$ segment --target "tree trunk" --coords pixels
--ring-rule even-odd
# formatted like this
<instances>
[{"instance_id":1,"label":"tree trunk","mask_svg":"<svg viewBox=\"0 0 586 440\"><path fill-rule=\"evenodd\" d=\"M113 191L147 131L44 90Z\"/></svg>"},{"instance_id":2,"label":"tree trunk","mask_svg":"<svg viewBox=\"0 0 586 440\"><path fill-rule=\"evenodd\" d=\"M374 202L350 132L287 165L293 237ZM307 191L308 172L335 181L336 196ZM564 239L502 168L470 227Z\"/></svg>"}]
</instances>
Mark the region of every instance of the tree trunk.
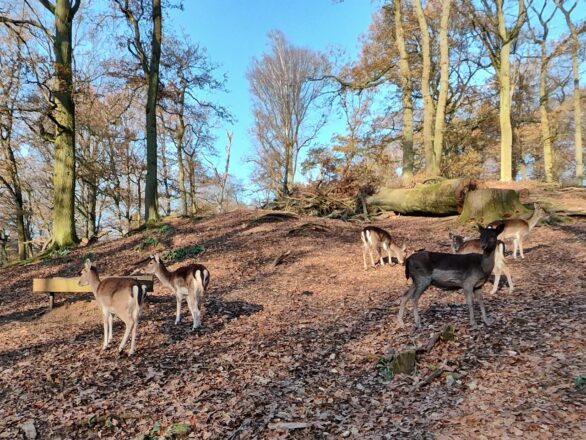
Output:
<instances>
[{"instance_id":1,"label":"tree trunk","mask_svg":"<svg viewBox=\"0 0 586 440\"><path fill-rule=\"evenodd\" d=\"M162 177L165 194L165 215L168 216L171 214L171 196L169 186L169 168L166 155L166 141L164 133L161 140L161 148L162 170Z\"/></svg>"},{"instance_id":2,"label":"tree trunk","mask_svg":"<svg viewBox=\"0 0 586 440\"><path fill-rule=\"evenodd\" d=\"M55 102L54 118L56 123L55 134L55 158L53 180L54 192L52 237L55 246L59 247L72 245L78 242L75 229L74 217L75 173L75 108L73 96L72 59L72 22L76 9L71 8L69 0L57 0L54 12L55 18L55 33L54 40L55 62L54 71L55 81L53 91Z\"/></svg>"},{"instance_id":3,"label":"tree trunk","mask_svg":"<svg viewBox=\"0 0 586 440\"><path fill-rule=\"evenodd\" d=\"M513 177L512 174L512 130L510 110L511 110L510 73L510 44L504 44L500 51L500 69L498 70L499 88L499 118L501 137L501 160L500 181L511 181Z\"/></svg>"},{"instance_id":4,"label":"tree trunk","mask_svg":"<svg viewBox=\"0 0 586 440\"><path fill-rule=\"evenodd\" d=\"M553 155L551 137L548 116L548 96L546 80L547 80L548 60L546 50L546 43L545 39L540 42L541 50L541 57L540 80L539 90L540 98L540 118L541 134L543 146L544 164L544 170L546 182L550 183L553 182Z\"/></svg>"},{"instance_id":5,"label":"tree trunk","mask_svg":"<svg viewBox=\"0 0 586 440\"><path fill-rule=\"evenodd\" d=\"M439 174L439 170L435 165L433 150L433 136L432 129L434 108L430 90L431 57L430 48L429 29L422 5L420 0L415 0L415 8L421 34L422 58L422 68L421 87L424 105L423 116L423 140L425 156L425 163L426 177L435 176Z\"/></svg>"},{"instance_id":6,"label":"tree trunk","mask_svg":"<svg viewBox=\"0 0 586 440\"><path fill-rule=\"evenodd\" d=\"M582 123L581 100L581 95L579 83L580 77L578 57L579 42L575 29L572 34L573 45L572 46L572 61L574 105L575 137L575 151L576 173L577 184L582 185L584 178L583 156L582 145Z\"/></svg>"},{"instance_id":7,"label":"tree trunk","mask_svg":"<svg viewBox=\"0 0 586 440\"><path fill-rule=\"evenodd\" d=\"M449 84L449 47L448 32L451 0L442 0L442 12L440 24L439 38L440 42L440 69L439 94L436 109L433 154L433 175L441 175L441 164L443 149L443 143L445 124L445 114Z\"/></svg>"},{"instance_id":8,"label":"tree trunk","mask_svg":"<svg viewBox=\"0 0 586 440\"><path fill-rule=\"evenodd\" d=\"M411 74L405 42L403 26L400 0L394 0L394 7L396 42L400 57L399 66L403 111L403 122L402 145L403 154L402 169L403 182L408 183L413 179L414 168L413 135L413 107L411 93Z\"/></svg>"},{"instance_id":9,"label":"tree trunk","mask_svg":"<svg viewBox=\"0 0 586 440\"><path fill-rule=\"evenodd\" d=\"M487 224L495 220L510 218L516 218L531 212L520 203L518 194L515 190L490 188L488 189L479 189L467 192L462 212L458 219L461 222L467 222L472 220L482 224Z\"/></svg>"},{"instance_id":10,"label":"tree trunk","mask_svg":"<svg viewBox=\"0 0 586 440\"><path fill-rule=\"evenodd\" d=\"M187 215L187 191L185 187L185 164L183 160L183 136L185 132L185 126L181 115L179 121L179 125L177 128L177 166L179 169L179 191L181 199L181 215Z\"/></svg>"},{"instance_id":11,"label":"tree trunk","mask_svg":"<svg viewBox=\"0 0 586 440\"><path fill-rule=\"evenodd\" d=\"M152 18L153 24L151 40L151 54L150 65L147 74L148 87L146 109L146 129L147 151L147 169L145 185L145 193L144 212L145 222L156 221L160 219L157 207L157 123L156 114L159 84L159 69L161 53L162 31L162 21L161 0L152 0Z\"/></svg>"},{"instance_id":12,"label":"tree trunk","mask_svg":"<svg viewBox=\"0 0 586 440\"><path fill-rule=\"evenodd\" d=\"M370 212L376 209L394 211L403 214L434 215L450 215L458 213L459 206L461 206L461 197L465 188L467 188L472 183L467 179L452 179L440 181L439 183L419 185L413 188L381 188L378 193L365 199Z\"/></svg>"}]
</instances>

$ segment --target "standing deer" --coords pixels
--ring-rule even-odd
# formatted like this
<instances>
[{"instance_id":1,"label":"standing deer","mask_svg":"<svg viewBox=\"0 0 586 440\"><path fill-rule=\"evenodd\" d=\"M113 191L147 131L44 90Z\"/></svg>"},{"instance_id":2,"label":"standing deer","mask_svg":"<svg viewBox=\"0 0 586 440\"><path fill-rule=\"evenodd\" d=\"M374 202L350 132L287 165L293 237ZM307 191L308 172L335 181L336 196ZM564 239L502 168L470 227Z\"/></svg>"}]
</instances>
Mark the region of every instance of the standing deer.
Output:
<instances>
[{"instance_id":1,"label":"standing deer","mask_svg":"<svg viewBox=\"0 0 586 440\"><path fill-rule=\"evenodd\" d=\"M375 267L375 263L373 255L374 249L378 252L380 259L380 265L384 266L384 260L383 251L386 251L388 256L389 266L391 263L391 255L395 256L400 264L403 264L406 256L406 246L399 247L394 241L389 233L385 230L381 228L373 226L366 226L361 233L361 237L363 244L363 256L364 268L366 271L367 267L366 254L369 253L371 261L372 267Z\"/></svg>"},{"instance_id":2,"label":"standing deer","mask_svg":"<svg viewBox=\"0 0 586 440\"><path fill-rule=\"evenodd\" d=\"M519 248L521 257L524 258L522 241L538 223L540 219L544 218L546 214L542 207L538 204L534 202L534 210L530 218L526 220L522 219L511 219L499 220L491 222L487 227L494 227L500 224L505 226L504 230L501 236L502 239L513 239L513 257L517 259L517 251Z\"/></svg>"},{"instance_id":3,"label":"standing deer","mask_svg":"<svg viewBox=\"0 0 586 440\"><path fill-rule=\"evenodd\" d=\"M131 332L132 334L129 356L135 353L135 343L141 307L146 296L146 286L142 286L135 280L127 278L109 277L101 281L96 268L88 258L80 274L79 286L90 285L103 316L104 336L103 350L105 350L112 339L112 323L114 314L125 323L125 332L118 350L119 354L123 350Z\"/></svg>"},{"instance_id":4,"label":"standing deer","mask_svg":"<svg viewBox=\"0 0 586 440\"><path fill-rule=\"evenodd\" d=\"M497 237L504 230L504 225L500 225L495 228L484 228L478 224L483 255L473 253L469 254L454 254L424 251L415 253L408 257L405 263L405 276L412 279L413 283L402 296L397 320L400 327L404 325L403 318L406 302L411 298L416 327L421 327L418 306L419 298L430 285L446 289L457 289L461 288L464 290L469 310L469 316L471 327L476 328L473 307L473 297L475 297L480 307L482 318L486 325L490 325L491 321L487 317L483 302L481 289L493 270L495 262L495 251L498 241Z\"/></svg>"},{"instance_id":5,"label":"standing deer","mask_svg":"<svg viewBox=\"0 0 586 440\"><path fill-rule=\"evenodd\" d=\"M504 273L507 279L510 294L512 293L514 288L510 272L505 260L505 243L499 240L497 246L495 253L495 265L493 271L495 277L493 287L490 293L494 294L498 289L501 275ZM452 241L452 249L454 253L462 254L475 253L482 254L482 248L480 243L480 239L474 239L464 240L463 236L452 234L450 231L449 236Z\"/></svg>"},{"instance_id":6,"label":"standing deer","mask_svg":"<svg viewBox=\"0 0 586 440\"><path fill-rule=\"evenodd\" d=\"M169 271L160 259L159 253L150 257L150 261L144 272L155 274L161 282L164 285L173 291L176 297L176 304L177 304L175 325L180 323L181 304L184 298L187 300L187 304L192 316L194 330L201 325L202 317L203 298L209 282L210 276L209 271L202 265L198 264L194 264L182 267L174 271Z\"/></svg>"}]
</instances>

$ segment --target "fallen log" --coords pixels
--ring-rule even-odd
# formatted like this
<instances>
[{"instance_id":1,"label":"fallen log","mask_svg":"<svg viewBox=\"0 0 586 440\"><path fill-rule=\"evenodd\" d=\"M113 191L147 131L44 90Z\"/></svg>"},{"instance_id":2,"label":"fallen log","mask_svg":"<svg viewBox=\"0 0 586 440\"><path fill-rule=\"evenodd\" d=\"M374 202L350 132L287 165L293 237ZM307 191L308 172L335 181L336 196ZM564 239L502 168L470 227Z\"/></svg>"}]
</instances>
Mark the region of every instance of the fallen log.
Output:
<instances>
[{"instance_id":1,"label":"fallen log","mask_svg":"<svg viewBox=\"0 0 586 440\"><path fill-rule=\"evenodd\" d=\"M459 213L466 193L478 187L476 181L469 179L449 179L438 182L427 184L420 184L412 188L382 188L375 194L366 199L366 203L370 212L383 211L392 211L403 214L432 215L453 215Z\"/></svg>"}]
</instances>

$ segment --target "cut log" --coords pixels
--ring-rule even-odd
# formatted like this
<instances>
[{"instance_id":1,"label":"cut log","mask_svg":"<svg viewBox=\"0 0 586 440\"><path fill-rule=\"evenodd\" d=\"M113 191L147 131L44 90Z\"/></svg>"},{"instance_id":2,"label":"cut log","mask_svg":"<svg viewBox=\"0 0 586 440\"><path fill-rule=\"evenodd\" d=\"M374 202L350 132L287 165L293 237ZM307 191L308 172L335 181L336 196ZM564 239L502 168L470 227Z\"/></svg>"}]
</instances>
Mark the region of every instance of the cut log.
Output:
<instances>
[{"instance_id":1,"label":"cut log","mask_svg":"<svg viewBox=\"0 0 586 440\"><path fill-rule=\"evenodd\" d=\"M478 186L474 180L466 179L450 179L435 183L418 185L413 188L382 188L375 195L368 197L366 201L370 212L376 212L377 210L392 211L403 214L432 215L451 215L458 214L466 193L470 190L474 189Z\"/></svg>"},{"instance_id":2,"label":"cut log","mask_svg":"<svg viewBox=\"0 0 586 440\"><path fill-rule=\"evenodd\" d=\"M470 191L466 196L463 208L458 220L462 222L474 221L483 224L487 224L495 220L522 217L531 213L519 200L519 195L515 190L505 189L488 188Z\"/></svg>"}]
</instances>

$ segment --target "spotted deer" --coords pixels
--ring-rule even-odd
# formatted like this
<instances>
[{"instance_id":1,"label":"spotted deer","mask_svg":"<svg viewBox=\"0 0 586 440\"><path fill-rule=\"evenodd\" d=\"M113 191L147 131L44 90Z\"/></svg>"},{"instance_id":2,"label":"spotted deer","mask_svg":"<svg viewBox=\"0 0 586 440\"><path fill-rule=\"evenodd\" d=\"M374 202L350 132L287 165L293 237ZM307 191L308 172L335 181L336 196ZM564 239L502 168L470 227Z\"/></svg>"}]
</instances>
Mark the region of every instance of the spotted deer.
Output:
<instances>
[{"instance_id":1,"label":"spotted deer","mask_svg":"<svg viewBox=\"0 0 586 440\"><path fill-rule=\"evenodd\" d=\"M521 258L524 258L523 247L523 240L532 230L536 226L540 219L544 218L547 214L539 204L534 203L534 210L530 218L526 220L517 218L513 219L507 219L494 221L489 224L488 227L494 227L500 224L504 224L504 230L501 235L501 239L513 239L513 257L517 259L517 250L519 250Z\"/></svg>"},{"instance_id":2,"label":"spotted deer","mask_svg":"<svg viewBox=\"0 0 586 440\"><path fill-rule=\"evenodd\" d=\"M146 297L146 286L141 286L137 280L126 278L110 277L100 280L97 269L88 258L81 272L79 282L80 286L90 285L103 316L104 335L103 350L105 350L112 339L112 327L113 315L119 318L125 323L125 332L117 352L122 352L132 332L131 345L128 355L134 355L137 330L141 307Z\"/></svg>"},{"instance_id":3,"label":"spotted deer","mask_svg":"<svg viewBox=\"0 0 586 440\"><path fill-rule=\"evenodd\" d=\"M499 240L497 246L495 253L495 265L493 271L495 277L493 287L490 293L493 294L498 290L500 278L503 273L506 276L509 287L509 293L511 294L514 288L510 272L505 259L505 243ZM473 239L465 240L462 236L450 233L449 236L452 241L452 249L454 253L462 254L475 253L482 254L482 248L480 243L480 239Z\"/></svg>"},{"instance_id":4,"label":"spotted deer","mask_svg":"<svg viewBox=\"0 0 586 440\"><path fill-rule=\"evenodd\" d=\"M375 261L373 255L373 251L377 251L379 255L379 262L382 267L384 264L384 259L383 252L387 252L389 264L391 264L391 257L394 256L400 264L403 264L406 256L406 247L403 243L403 246L399 247L388 232L381 228L373 226L366 226L361 232L361 237L363 245L363 257L364 269L367 270L367 265L366 254L369 253L372 267L375 267Z\"/></svg>"},{"instance_id":5,"label":"spotted deer","mask_svg":"<svg viewBox=\"0 0 586 440\"><path fill-rule=\"evenodd\" d=\"M186 299L188 307L191 313L193 322L192 328L195 329L201 325L202 320L203 298L209 282L210 276L209 272L202 264L193 264L179 268L173 271L169 271L161 260L159 254L152 255L148 264L145 269L145 272L155 274L162 284L173 291L176 297L176 325L180 323L181 306L183 299Z\"/></svg>"}]
</instances>

